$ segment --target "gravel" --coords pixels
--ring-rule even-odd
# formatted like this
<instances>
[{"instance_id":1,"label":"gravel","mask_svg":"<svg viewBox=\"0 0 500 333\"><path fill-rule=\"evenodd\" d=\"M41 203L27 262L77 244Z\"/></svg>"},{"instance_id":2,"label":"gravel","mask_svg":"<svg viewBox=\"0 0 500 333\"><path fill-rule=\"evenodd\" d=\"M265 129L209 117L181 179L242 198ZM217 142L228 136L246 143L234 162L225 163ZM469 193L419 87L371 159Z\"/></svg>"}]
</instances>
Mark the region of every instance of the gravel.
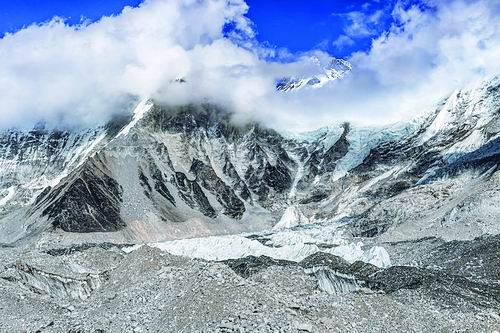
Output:
<instances>
[{"instance_id":1,"label":"gravel","mask_svg":"<svg viewBox=\"0 0 500 333\"><path fill-rule=\"evenodd\" d=\"M113 247L108 248L90 247L68 254L51 255L36 251L25 252L18 249L0 249L1 262L0 283L0 332L347 332L489 332L500 331L499 308L471 304L466 307L449 304L426 287L402 288L390 293L366 288L346 293L330 294L319 289L317 278L298 263L278 262L253 271L244 278L226 262L212 262L169 255L161 250L144 246L128 254ZM22 279L16 271L21 263L36 266L39 272L52 272L51 279L57 279L58 266L66 278L79 277L87 271L96 274L106 272L106 278L84 298L76 297L75 291L63 293L61 285L48 282L35 273L31 279ZM468 300L456 296L464 303ZM45 283L46 288L39 288Z\"/></svg>"}]
</instances>

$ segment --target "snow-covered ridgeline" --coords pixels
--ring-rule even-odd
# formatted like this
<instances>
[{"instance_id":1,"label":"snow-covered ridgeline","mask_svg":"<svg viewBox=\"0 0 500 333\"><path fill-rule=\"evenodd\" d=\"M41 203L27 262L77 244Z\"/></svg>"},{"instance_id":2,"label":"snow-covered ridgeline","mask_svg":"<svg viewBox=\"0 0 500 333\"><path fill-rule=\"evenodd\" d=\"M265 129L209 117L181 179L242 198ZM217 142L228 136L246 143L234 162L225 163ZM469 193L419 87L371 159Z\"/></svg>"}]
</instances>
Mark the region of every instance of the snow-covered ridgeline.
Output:
<instances>
[{"instance_id":1,"label":"snow-covered ridgeline","mask_svg":"<svg viewBox=\"0 0 500 333\"><path fill-rule=\"evenodd\" d=\"M429 141L432 138L455 131L458 126L469 129L472 133L465 139L463 143L457 143L453 149L455 153L460 150L479 146L485 143L485 138L479 135L477 131L491 125L498 128L498 124L491 124L500 105L498 97L498 92L494 92L500 83L500 77L497 77L474 82L463 88L455 90L444 102L440 108L434 114L434 118L420 138L422 143ZM428 117L432 117L431 113Z\"/></svg>"},{"instance_id":2,"label":"snow-covered ridgeline","mask_svg":"<svg viewBox=\"0 0 500 333\"><path fill-rule=\"evenodd\" d=\"M81 165L89 157L96 151L107 135L104 126L99 128L72 132L62 131L35 131L25 132L12 130L0 134L0 195L5 194L0 200L0 206L9 206L13 203L23 205L30 203L40 191L49 186L55 186L66 176Z\"/></svg>"},{"instance_id":3,"label":"snow-covered ridgeline","mask_svg":"<svg viewBox=\"0 0 500 333\"><path fill-rule=\"evenodd\" d=\"M129 124L128 124L117 134L117 138L128 134L132 128L134 128L137 124L145 115L152 107L154 105L152 101L148 99L144 99L139 102L139 103L134 110L132 119Z\"/></svg>"}]
</instances>

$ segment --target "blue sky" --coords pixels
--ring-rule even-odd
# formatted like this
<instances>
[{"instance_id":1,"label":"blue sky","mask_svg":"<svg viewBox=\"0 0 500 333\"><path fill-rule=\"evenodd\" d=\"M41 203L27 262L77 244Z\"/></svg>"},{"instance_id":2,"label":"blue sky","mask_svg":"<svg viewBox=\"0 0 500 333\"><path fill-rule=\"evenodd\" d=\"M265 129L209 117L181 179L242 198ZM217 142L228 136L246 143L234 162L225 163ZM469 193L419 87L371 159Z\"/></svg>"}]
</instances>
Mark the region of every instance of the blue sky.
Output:
<instances>
[{"instance_id":1,"label":"blue sky","mask_svg":"<svg viewBox=\"0 0 500 333\"><path fill-rule=\"evenodd\" d=\"M248 14L249 18L255 23L258 34L257 38L261 42L267 41L279 47L285 47L294 52L303 52L313 49L318 48L337 56L345 56L356 50L366 50L370 46L372 37L378 34L390 24L390 15L386 13L373 25L365 27L367 31L352 31L351 41L337 48L334 43L341 36L346 36L345 29L351 27L354 19L362 20L374 13L383 9L387 2L360 0L349 1L343 0L274 0L270 1L256 0L248 0L250 10Z\"/></svg>"},{"instance_id":2,"label":"blue sky","mask_svg":"<svg viewBox=\"0 0 500 333\"><path fill-rule=\"evenodd\" d=\"M339 57L346 57L354 51L368 49L371 43L371 39L388 27L391 21L390 10L386 1L352 0L247 0L250 7L248 17L254 22L258 41L267 42L277 47L286 48L294 53L304 52L314 49L320 49ZM11 32L15 31L34 22L44 22L55 16L65 17L68 23L73 24L77 23L84 17L93 21L103 16L119 13L124 6L136 6L142 1L138 0L29 0L6 1L0 0L0 33ZM363 26L358 25L363 22Z\"/></svg>"},{"instance_id":3,"label":"blue sky","mask_svg":"<svg viewBox=\"0 0 500 333\"><path fill-rule=\"evenodd\" d=\"M69 23L78 23L83 16L91 20L96 20L105 15L118 14L125 5L136 6L142 1L136 0L45 0L18 0L14 1L4 0L0 0L0 32L2 33L15 31L34 22L44 22L56 16L60 16L66 18Z\"/></svg>"}]
</instances>

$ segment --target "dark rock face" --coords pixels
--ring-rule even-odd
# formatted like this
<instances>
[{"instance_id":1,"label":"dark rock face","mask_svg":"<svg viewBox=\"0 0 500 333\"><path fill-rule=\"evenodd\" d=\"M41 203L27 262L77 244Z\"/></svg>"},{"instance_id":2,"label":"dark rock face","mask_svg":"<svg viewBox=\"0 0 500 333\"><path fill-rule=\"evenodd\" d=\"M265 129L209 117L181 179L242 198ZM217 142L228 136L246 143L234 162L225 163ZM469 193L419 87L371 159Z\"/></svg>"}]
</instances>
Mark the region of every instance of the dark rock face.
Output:
<instances>
[{"instance_id":1,"label":"dark rock face","mask_svg":"<svg viewBox=\"0 0 500 333\"><path fill-rule=\"evenodd\" d=\"M272 200L273 194L283 194L289 191L292 184L292 174L293 162L288 155L283 146L284 142L282 137L274 131L270 130L266 130L259 127L254 127L251 133L243 143L248 152L248 159L253 162L244 175L244 179L251 191L257 195L260 202L264 203L268 200ZM271 162L269 155L270 151L275 157L275 161Z\"/></svg>"},{"instance_id":2,"label":"dark rock face","mask_svg":"<svg viewBox=\"0 0 500 333\"><path fill-rule=\"evenodd\" d=\"M220 167L227 178L223 180L218 177L209 162L212 157L202 150L200 152L204 159L196 158L193 162L193 167L191 171L196 174L199 185L216 195L217 199L225 208L225 215L239 219L244 211L243 200L253 204L252 193L256 195L261 203L265 205L265 200L271 200L274 193L281 195L288 191L292 183L292 173L293 163L288 156L283 146L284 142L283 137L273 130L264 128L256 123L248 123L244 125L236 125L231 122L231 114L211 105L193 105L171 109L156 105L144 121L144 125L157 132L181 134L184 140L189 144L196 144L200 145L204 142L216 141L230 149L244 150L246 154L245 158L251 163L246 169L245 173L238 173L228 151L220 151L223 163ZM276 163L270 163L270 154L276 157Z\"/></svg>"},{"instance_id":3,"label":"dark rock face","mask_svg":"<svg viewBox=\"0 0 500 333\"><path fill-rule=\"evenodd\" d=\"M196 179L204 188L209 189L216 196L217 200L224 208L223 214L237 219L241 218L245 210L244 203L236 196L235 192L220 179L212 169L199 160L194 160L190 171L196 175Z\"/></svg>"},{"instance_id":4,"label":"dark rock face","mask_svg":"<svg viewBox=\"0 0 500 333\"><path fill-rule=\"evenodd\" d=\"M466 170L486 170L490 168L495 167L500 163L500 138L496 138L472 152L457 157L453 162L436 172L436 178L445 174L455 175Z\"/></svg>"},{"instance_id":5,"label":"dark rock face","mask_svg":"<svg viewBox=\"0 0 500 333\"><path fill-rule=\"evenodd\" d=\"M234 180L233 187L236 193L244 200L252 203L252 199L250 191L248 187L241 177L240 177L231 161L226 156L225 165L224 163L223 171L229 178Z\"/></svg>"},{"instance_id":6,"label":"dark rock face","mask_svg":"<svg viewBox=\"0 0 500 333\"><path fill-rule=\"evenodd\" d=\"M44 199L41 204L50 202L49 206L43 210L43 216L48 216L52 221L53 228L60 228L65 231L70 232L79 232L83 233L101 231L107 232L120 230L126 226L120 215L120 206L122 190L119 184L107 174L107 170L103 169L102 164L95 160L95 168L91 168L86 166L75 175L68 182L57 188Z\"/></svg>"},{"instance_id":7,"label":"dark rock face","mask_svg":"<svg viewBox=\"0 0 500 333\"><path fill-rule=\"evenodd\" d=\"M328 197L328 194L324 192L318 191L314 191L311 195L301 200L300 203L305 205L307 204L320 202Z\"/></svg>"},{"instance_id":8,"label":"dark rock face","mask_svg":"<svg viewBox=\"0 0 500 333\"><path fill-rule=\"evenodd\" d=\"M201 212L206 216L214 218L217 217L216 212L209 202L203 191L197 182L191 181L181 172L177 172L175 175L175 181L179 190L179 193L185 202L193 209L199 210Z\"/></svg>"},{"instance_id":9,"label":"dark rock face","mask_svg":"<svg viewBox=\"0 0 500 333\"><path fill-rule=\"evenodd\" d=\"M24 135L24 133L14 131L9 131L8 134L0 137L0 153L1 155L11 159L18 157L19 161L24 162L31 163L33 162L31 158L33 151L40 151L40 158L45 158L49 160L53 160L55 156L53 155L56 153L68 143L69 133L62 131L47 131L43 128L39 128L31 131ZM44 145L39 144L44 142Z\"/></svg>"},{"instance_id":10,"label":"dark rock face","mask_svg":"<svg viewBox=\"0 0 500 333\"><path fill-rule=\"evenodd\" d=\"M143 171L143 170L140 169L138 170L140 183L143 188L144 186L144 194L149 198L151 198L151 195L152 189L148 179L145 175Z\"/></svg>"},{"instance_id":11,"label":"dark rock face","mask_svg":"<svg viewBox=\"0 0 500 333\"><path fill-rule=\"evenodd\" d=\"M148 115L145 125L157 132L165 132L191 134L200 130L213 130L214 134L222 136L230 133L237 128L230 125L231 114L212 105L205 104L199 105L190 105L173 108L163 107L156 104Z\"/></svg>"},{"instance_id":12,"label":"dark rock face","mask_svg":"<svg viewBox=\"0 0 500 333\"><path fill-rule=\"evenodd\" d=\"M265 256L255 257L257 256L248 256L243 258L227 260L222 262L231 268L234 272L243 277L247 278L256 273L268 267L275 266L285 266L291 263L288 261L282 260L278 260Z\"/></svg>"},{"instance_id":13,"label":"dark rock face","mask_svg":"<svg viewBox=\"0 0 500 333\"><path fill-rule=\"evenodd\" d=\"M94 129L78 132L56 130L48 131L41 125L28 132L24 132L16 130L10 130L0 134L0 162L2 169L0 173L0 191L6 187L18 185L20 183L41 181L45 179L55 178L67 167L70 162L78 161L79 157L79 149L98 137L100 129ZM28 192L19 188L17 201L24 203L29 202L33 193L21 193Z\"/></svg>"},{"instance_id":14,"label":"dark rock face","mask_svg":"<svg viewBox=\"0 0 500 333\"><path fill-rule=\"evenodd\" d=\"M274 166L268 163L265 166L263 174L263 180L265 184L274 189L279 193L283 193L289 190L291 186L292 180L289 171L283 162L279 161L277 165Z\"/></svg>"},{"instance_id":15,"label":"dark rock face","mask_svg":"<svg viewBox=\"0 0 500 333\"><path fill-rule=\"evenodd\" d=\"M173 205L175 206L175 200L165 184L166 184L166 180L162 174L162 172L153 164L150 165L152 179L154 183L154 189L163 197L167 200Z\"/></svg>"}]
</instances>

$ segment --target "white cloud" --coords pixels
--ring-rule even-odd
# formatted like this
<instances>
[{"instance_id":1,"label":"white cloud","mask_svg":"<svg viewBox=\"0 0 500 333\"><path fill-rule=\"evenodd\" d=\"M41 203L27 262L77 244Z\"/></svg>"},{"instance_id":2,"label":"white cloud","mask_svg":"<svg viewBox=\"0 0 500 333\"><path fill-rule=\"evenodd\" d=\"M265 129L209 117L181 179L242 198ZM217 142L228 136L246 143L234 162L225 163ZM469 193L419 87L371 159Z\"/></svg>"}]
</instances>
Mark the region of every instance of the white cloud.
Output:
<instances>
[{"instance_id":1,"label":"white cloud","mask_svg":"<svg viewBox=\"0 0 500 333\"><path fill-rule=\"evenodd\" d=\"M117 111L128 96L157 97L179 103L206 95L210 97L214 89L223 90L222 75L228 80L245 66L254 69L258 60L254 54L240 48L222 37L222 28L226 22L235 22L241 31L252 33L244 14L248 6L241 0L153 0L144 2L139 8L125 8L120 15L104 18L97 22L78 26L69 26L57 18L46 24L33 25L16 33L6 35L0 42L0 86L2 106L0 113L0 123L3 127L20 125L42 119L54 123L62 122L74 125L88 125L107 120L111 113ZM180 77L189 77L191 82L182 89L171 82ZM252 70L247 70L250 82L254 80Z\"/></svg>"},{"instance_id":2,"label":"white cloud","mask_svg":"<svg viewBox=\"0 0 500 333\"><path fill-rule=\"evenodd\" d=\"M373 40L370 50L353 54L348 60L353 64L353 74L318 91L305 91L297 94L296 98L300 103L293 99L287 101L289 105L287 115L292 119L298 119L298 123L307 128L315 127L314 124L325 124L330 122L347 120L369 125L378 125L407 120L420 113L432 110L438 101L446 97L456 89L490 76L500 74L500 5L494 0L474 1L459 0L427 2L426 6L397 4L393 12L395 22L389 30ZM295 111L294 105L304 106L304 111L296 111L297 118L289 115Z\"/></svg>"},{"instance_id":3,"label":"white cloud","mask_svg":"<svg viewBox=\"0 0 500 333\"><path fill-rule=\"evenodd\" d=\"M166 103L178 104L208 100L232 108L238 113L266 121L269 125L300 129L312 129L329 123L346 120L379 124L401 120L433 107L434 103L456 88L472 80L500 71L500 11L494 0L427 2L431 10L398 4L392 13L397 22L387 31L375 39L370 51L353 54L349 60L354 64L353 73L347 78L319 89L284 94L274 91L274 80L287 74L295 76L308 75L316 69L306 56L287 64L262 60L262 56L291 57L285 50L277 50L257 45L251 39L254 33L245 15L248 7L242 0L149 0L137 8L125 8L121 14L92 23L74 27L56 19L46 24L34 25L0 39L0 88L1 94L0 127L29 126L42 119L52 123L87 126L106 121L112 113L120 111L131 96L155 98ZM237 43L223 36L222 29L227 22L234 22L246 37ZM182 84L174 82L181 77L188 81ZM326 57L324 53L317 51L315 56ZM246 47L238 46L247 38Z\"/></svg>"},{"instance_id":4,"label":"white cloud","mask_svg":"<svg viewBox=\"0 0 500 333\"><path fill-rule=\"evenodd\" d=\"M346 35L340 35L339 37L332 42L332 44L337 50L341 50L345 47L347 46L351 46L355 44L354 40L350 37Z\"/></svg>"},{"instance_id":5,"label":"white cloud","mask_svg":"<svg viewBox=\"0 0 500 333\"><path fill-rule=\"evenodd\" d=\"M378 10L374 12L369 14L362 11L352 11L341 15L345 17L348 21L348 24L345 28L345 32L347 36L354 37L361 37L372 36L377 33L377 28L384 14L383 10Z\"/></svg>"},{"instance_id":6,"label":"white cloud","mask_svg":"<svg viewBox=\"0 0 500 333\"><path fill-rule=\"evenodd\" d=\"M382 113L395 119L406 118L416 112L433 107L437 100L445 97L455 89L486 76L500 73L500 15L495 1L459 1L427 3L433 8L425 10L416 5L406 8L397 4L393 14L397 21L390 31L375 39L371 49L367 52L354 54L350 59L358 69L353 82L354 86L361 81L369 82L369 86L375 94L380 94L381 98L373 97L370 101L374 104L373 111Z\"/></svg>"}]
</instances>

